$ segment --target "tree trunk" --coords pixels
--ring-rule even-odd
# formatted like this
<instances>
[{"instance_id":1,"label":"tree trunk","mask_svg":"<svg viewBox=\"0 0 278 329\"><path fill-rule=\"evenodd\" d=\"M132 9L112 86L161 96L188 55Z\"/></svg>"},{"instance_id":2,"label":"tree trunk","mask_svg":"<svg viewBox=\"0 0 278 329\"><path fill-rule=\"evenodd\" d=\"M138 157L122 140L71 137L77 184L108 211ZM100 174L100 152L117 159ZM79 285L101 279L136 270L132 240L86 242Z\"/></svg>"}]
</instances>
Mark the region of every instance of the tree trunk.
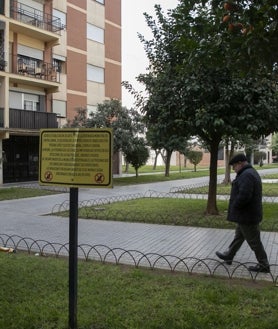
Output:
<instances>
[{"instance_id":1,"label":"tree trunk","mask_svg":"<svg viewBox=\"0 0 278 329\"><path fill-rule=\"evenodd\" d=\"M172 151L168 150L166 150L166 154L165 169L165 176L168 177L170 176L170 163L171 159Z\"/></svg>"},{"instance_id":2,"label":"tree trunk","mask_svg":"<svg viewBox=\"0 0 278 329\"><path fill-rule=\"evenodd\" d=\"M230 159L233 157L234 153L234 151L235 143L231 142L230 150L229 151L228 144L229 143L226 143L225 154L225 176L223 182L223 184L227 185L231 183L231 166L229 164Z\"/></svg>"},{"instance_id":3,"label":"tree trunk","mask_svg":"<svg viewBox=\"0 0 278 329\"><path fill-rule=\"evenodd\" d=\"M160 153L160 151L156 150L155 151L155 158L153 168L153 170L156 170L157 162L158 157Z\"/></svg>"},{"instance_id":4,"label":"tree trunk","mask_svg":"<svg viewBox=\"0 0 278 329\"><path fill-rule=\"evenodd\" d=\"M124 173L128 173L129 168L129 164L125 159L125 168Z\"/></svg>"},{"instance_id":5,"label":"tree trunk","mask_svg":"<svg viewBox=\"0 0 278 329\"><path fill-rule=\"evenodd\" d=\"M217 191L217 167L218 149L220 141L221 140L213 140L210 145L210 164L209 185L209 189L208 194L207 207L205 213L207 215L217 215L219 214L216 201Z\"/></svg>"},{"instance_id":6,"label":"tree trunk","mask_svg":"<svg viewBox=\"0 0 278 329\"><path fill-rule=\"evenodd\" d=\"M227 147L226 145L225 154L225 174L223 182L223 184L228 185L231 181L230 175L231 173L231 169L229 163L230 155L230 151Z\"/></svg>"},{"instance_id":7,"label":"tree trunk","mask_svg":"<svg viewBox=\"0 0 278 329\"><path fill-rule=\"evenodd\" d=\"M165 149L163 149L160 153L162 157L162 159L164 163L165 164L166 164L167 154L167 150L166 152L166 156L165 153Z\"/></svg>"}]
</instances>

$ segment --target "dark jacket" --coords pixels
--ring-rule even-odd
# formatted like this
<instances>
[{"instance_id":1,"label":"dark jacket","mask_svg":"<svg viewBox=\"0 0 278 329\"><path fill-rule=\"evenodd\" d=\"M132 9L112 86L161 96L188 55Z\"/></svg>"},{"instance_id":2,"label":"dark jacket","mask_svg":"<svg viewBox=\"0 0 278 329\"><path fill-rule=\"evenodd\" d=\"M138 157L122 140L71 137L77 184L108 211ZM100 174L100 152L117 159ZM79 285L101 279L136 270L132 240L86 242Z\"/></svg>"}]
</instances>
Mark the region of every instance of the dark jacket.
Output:
<instances>
[{"instance_id":1,"label":"dark jacket","mask_svg":"<svg viewBox=\"0 0 278 329\"><path fill-rule=\"evenodd\" d=\"M258 224L262 219L262 185L260 176L257 172L251 165L247 164L237 174L235 179L232 183L232 186L229 204L227 220L231 221L236 222L240 224Z\"/></svg>"}]
</instances>

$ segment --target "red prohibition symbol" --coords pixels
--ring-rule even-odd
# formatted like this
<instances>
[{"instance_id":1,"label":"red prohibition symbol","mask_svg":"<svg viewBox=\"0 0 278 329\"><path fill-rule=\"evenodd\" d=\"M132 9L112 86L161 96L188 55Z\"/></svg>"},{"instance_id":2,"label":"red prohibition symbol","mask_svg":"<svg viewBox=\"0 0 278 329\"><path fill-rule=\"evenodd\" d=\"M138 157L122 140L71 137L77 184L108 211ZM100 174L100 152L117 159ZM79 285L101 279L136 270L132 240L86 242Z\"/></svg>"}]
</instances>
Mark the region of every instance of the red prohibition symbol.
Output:
<instances>
[{"instance_id":1,"label":"red prohibition symbol","mask_svg":"<svg viewBox=\"0 0 278 329\"><path fill-rule=\"evenodd\" d=\"M99 184L103 183L105 178L105 176L101 173L97 173L95 176L95 182Z\"/></svg>"},{"instance_id":2,"label":"red prohibition symbol","mask_svg":"<svg viewBox=\"0 0 278 329\"><path fill-rule=\"evenodd\" d=\"M53 175L51 171L46 171L44 175L46 181L51 181L53 179Z\"/></svg>"}]
</instances>

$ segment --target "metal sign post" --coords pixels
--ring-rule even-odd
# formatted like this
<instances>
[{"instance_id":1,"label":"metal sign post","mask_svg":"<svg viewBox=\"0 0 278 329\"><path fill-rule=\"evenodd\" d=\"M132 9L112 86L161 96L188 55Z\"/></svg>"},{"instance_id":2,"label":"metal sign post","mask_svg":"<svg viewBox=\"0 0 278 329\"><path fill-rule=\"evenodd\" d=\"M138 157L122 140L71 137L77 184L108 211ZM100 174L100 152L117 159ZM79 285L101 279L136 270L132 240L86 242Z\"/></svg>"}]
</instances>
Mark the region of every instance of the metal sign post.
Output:
<instances>
[{"instance_id":1,"label":"metal sign post","mask_svg":"<svg viewBox=\"0 0 278 329\"><path fill-rule=\"evenodd\" d=\"M112 141L112 129L68 128L62 129L58 128L56 129L42 129L40 135L40 150L39 183L42 185L57 185L70 187L69 237L69 329L77 329L77 276L78 254L78 187L92 188L107 187L112 188L112 152L113 148Z\"/></svg>"},{"instance_id":2,"label":"metal sign post","mask_svg":"<svg viewBox=\"0 0 278 329\"><path fill-rule=\"evenodd\" d=\"M77 329L77 276L78 254L78 188L70 188L70 202L69 225L69 329Z\"/></svg>"}]
</instances>

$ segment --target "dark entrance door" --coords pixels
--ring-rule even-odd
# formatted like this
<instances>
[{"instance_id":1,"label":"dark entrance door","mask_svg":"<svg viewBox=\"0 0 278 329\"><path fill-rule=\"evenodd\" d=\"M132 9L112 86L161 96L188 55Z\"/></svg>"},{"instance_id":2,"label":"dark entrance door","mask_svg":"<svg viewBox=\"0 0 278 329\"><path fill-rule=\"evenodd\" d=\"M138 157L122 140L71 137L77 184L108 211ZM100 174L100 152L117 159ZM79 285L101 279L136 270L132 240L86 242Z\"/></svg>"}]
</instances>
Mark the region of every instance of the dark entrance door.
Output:
<instances>
[{"instance_id":1,"label":"dark entrance door","mask_svg":"<svg viewBox=\"0 0 278 329\"><path fill-rule=\"evenodd\" d=\"M3 164L3 183L25 181L38 180L39 153L39 136L10 136L10 138L3 141L3 149L5 157L5 160Z\"/></svg>"}]
</instances>

